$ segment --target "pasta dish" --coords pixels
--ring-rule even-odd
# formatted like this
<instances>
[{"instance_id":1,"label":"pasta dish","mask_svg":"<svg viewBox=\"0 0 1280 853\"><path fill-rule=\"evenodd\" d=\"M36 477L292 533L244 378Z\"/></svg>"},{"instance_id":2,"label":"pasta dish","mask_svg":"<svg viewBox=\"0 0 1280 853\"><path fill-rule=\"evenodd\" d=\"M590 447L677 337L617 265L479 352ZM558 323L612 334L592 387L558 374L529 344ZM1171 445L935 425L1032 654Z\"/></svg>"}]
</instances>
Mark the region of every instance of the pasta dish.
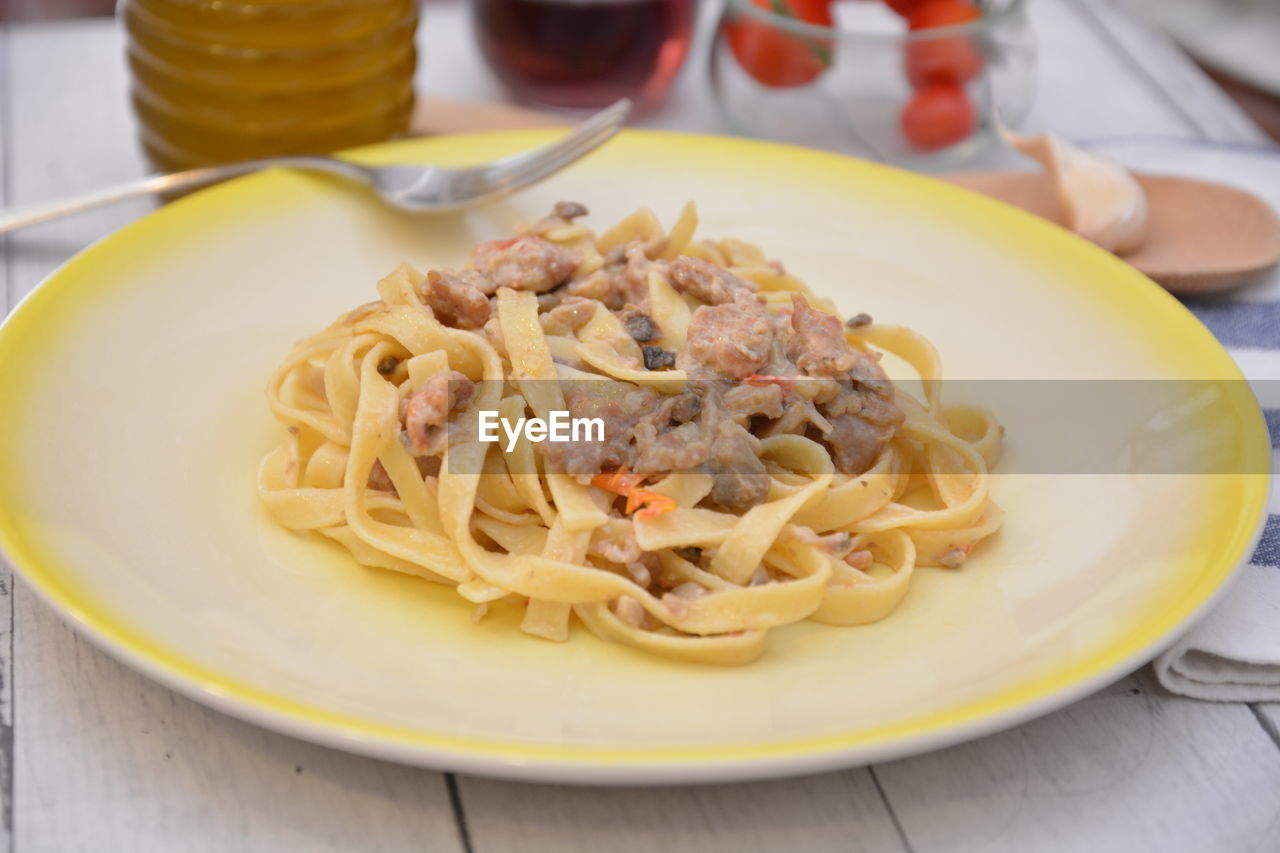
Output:
<instances>
[{"instance_id":1,"label":"pasta dish","mask_svg":"<svg viewBox=\"0 0 1280 853\"><path fill-rule=\"evenodd\" d=\"M287 529L317 532L343 545L361 565L402 572L452 586L481 619L491 607L523 607L523 631L556 642L568 638L574 617L599 637L669 658L723 665L746 664L764 652L767 631L806 619L830 625L859 625L882 619L902 603L918 566L954 569L1001 524L1002 512L990 501L988 471L999 455L1003 429L980 407L942 404L940 360L931 343L912 330L858 315L845 321L781 264L741 240L696 240L697 208L688 203L669 231L645 208L598 235L580 222L586 208L562 201L549 215L508 239L478 244L467 268L419 272L404 264L378 283L378 297L297 344L268 382L269 405L288 433L260 465L258 492L275 519ZM887 352L918 374L920 393L914 396L889 379L880 362Z\"/></svg>"}]
</instances>

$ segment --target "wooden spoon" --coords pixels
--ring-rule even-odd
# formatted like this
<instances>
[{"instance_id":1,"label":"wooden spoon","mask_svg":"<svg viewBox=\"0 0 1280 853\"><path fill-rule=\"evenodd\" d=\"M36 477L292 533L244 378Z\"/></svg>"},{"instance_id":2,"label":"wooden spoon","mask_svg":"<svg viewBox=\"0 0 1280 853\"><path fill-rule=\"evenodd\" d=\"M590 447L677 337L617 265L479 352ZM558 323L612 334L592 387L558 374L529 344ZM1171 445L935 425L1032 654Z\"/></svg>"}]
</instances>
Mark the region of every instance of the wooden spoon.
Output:
<instances>
[{"instance_id":1,"label":"wooden spoon","mask_svg":"<svg viewBox=\"0 0 1280 853\"><path fill-rule=\"evenodd\" d=\"M1267 203L1247 192L1216 183L1177 177L1134 174L1146 195L1150 212L1147 237L1139 248L1121 257L1128 263L1174 293L1206 293L1224 290L1254 277L1280 262L1280 218ZM1042 172L972 172L941 175L943 179L1013 205L1061 225L1065 222L1054 190Z\"/></svg>"}]
</instances>

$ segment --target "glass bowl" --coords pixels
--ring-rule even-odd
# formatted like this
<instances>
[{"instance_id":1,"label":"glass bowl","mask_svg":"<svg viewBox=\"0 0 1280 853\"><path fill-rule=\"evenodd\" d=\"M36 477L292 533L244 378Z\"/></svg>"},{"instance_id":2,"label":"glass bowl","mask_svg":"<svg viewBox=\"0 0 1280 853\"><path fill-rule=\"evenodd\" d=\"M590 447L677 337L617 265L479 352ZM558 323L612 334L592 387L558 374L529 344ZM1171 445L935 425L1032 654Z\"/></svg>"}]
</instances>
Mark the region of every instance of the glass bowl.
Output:
<instances>
[{"instance_id":1,"label":"glass bowl","mask_svg":"<svg viewBox=\"0 0 1280 853\"><path fill-rule=\"evenodd\" d=\"M994 143L997 121L1016 126L1029 108L1034 88L1035 43L1022 0L980 0L983 16L971 23L912 32L876 27L874 8L868 26L867 1L837 8L837 25L828 27L811 24L755 6L748 0L726 0L709 60L712 89L724 122L736 133L860 155L927 172L972 164ZM892 23L886 7L882 21Z\"/></svg>"}]
</instances>

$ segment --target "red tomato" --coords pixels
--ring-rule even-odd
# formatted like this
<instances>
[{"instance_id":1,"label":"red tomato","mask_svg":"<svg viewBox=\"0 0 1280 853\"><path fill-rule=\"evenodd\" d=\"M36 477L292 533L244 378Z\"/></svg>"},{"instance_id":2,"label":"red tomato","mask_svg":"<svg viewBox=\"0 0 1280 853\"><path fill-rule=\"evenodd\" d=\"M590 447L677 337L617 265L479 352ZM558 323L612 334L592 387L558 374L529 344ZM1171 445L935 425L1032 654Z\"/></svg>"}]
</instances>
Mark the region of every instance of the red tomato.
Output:
<instances>
[{"instance_id":1,"label":"red tomato","mask_svg":"<svg viewBox=\"0 0 1280 853\"><path fill-rule=\"evenodd\" d=\"M911 146L923 150L941 149L966 139L976 128L977 120L976 111L965 90L959 86L951 84L929 85L918 91L903 109L900 117L901 129L904 137Z\"/></svg>"},{"instance_id":2,"label":"red tomato","mask_svg":"<svg viewBox=\"0 0 1280 853\"><path fill-rule=\"evenodd\" d=\"M829 49L822 45L782 31L764 20L744 17L725 23L726 38L741 67L757 81L771 87L792 87L807 84L820 75L829 63ZM754 5L771 9L770 0L753 0Z\"/></svg>"},{"instance_id":3,"label":"red tomato","mask_svg":"<svg viewBox=\"0 0 1280 853\"><path fill-rule=\"evenodd\" d=\"M791 16L803 21L827 27L832 26L834 21L830 8L832 0L783 0L787 11ZM773 4L756 2L755 4L764 8L770 8L774 11L780 11Z\"/></svg>"},{"instance_id":4,"label":"red tomato","mask_svg":"<svg viewBox=\"0 0 1280 853\"><path fill-rule=\"evenodd\" d=\"M980 8L969 0L926 0L912 4L908 18L909 30L917 30L959 25L979 19L982 15Z\"/></svg>"},{"instance_id":5,"label":"red tomato","mask_svg":"<svg viewBox=\"0 0 1280 853\"><path fill-rule=\"evenodd\" d=\"M903 17L908 17L911 11L922 4L925 0L885 0L886 4L894 12Z\"/></svg>"},{"instance_id":6,"label":"red tomato","mask_svg":"<svg viewBox=\"0 0 1280 853\"><path fill-rule=\"evenodd\" d=\"M906 76L915 88L944 83L963 84L982 72L985 61L983 54L967 35L909 42L906 47L904 63ZM918 31L967 23L982 17L980 9L968 0L929 0L915 8L908 18L911 31Z\"/></svg>"},{"instance_id":7,"label":"red tomato","mask_svg":"<svg viewBox=\"0 0 1280 853\"><path fill-rule=\"evenodd\" d=\"M986 59L968 36L958 36L907 43L905 51L904 64L906 76L913 87L918 89L931 84L964 84L982 72Z\"/></svg>"}]
</instances>

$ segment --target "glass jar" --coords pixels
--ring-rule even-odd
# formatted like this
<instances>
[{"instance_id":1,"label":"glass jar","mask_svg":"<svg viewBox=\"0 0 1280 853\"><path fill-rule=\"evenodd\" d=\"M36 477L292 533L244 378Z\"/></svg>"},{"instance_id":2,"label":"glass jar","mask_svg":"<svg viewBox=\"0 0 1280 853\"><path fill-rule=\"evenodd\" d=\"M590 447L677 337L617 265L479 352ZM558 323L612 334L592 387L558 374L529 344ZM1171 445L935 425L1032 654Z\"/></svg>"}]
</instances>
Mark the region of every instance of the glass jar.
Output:
<instances>
[{"instance_id":1,"label":"glass jar","mask_svg":"<svg viewBox=\"0 0 1280 853\"><path fill-rule=\"evenodd\" d=\"M710 59L711 85L722 117L734 132L869 157L923 171L973 166L985 153L1000 146L993 144L997 119L1012 126L1028 111L1034 89L1035 45L1022 0L979 0L982 17L964 24L925 30L859 27L854 17L829 28L778 15L747 0L726 0ZM872 4L858 2L857 7L879 14ZM952 76L940 84L930 81L933 75Z\"/></svg>"},{"instance_id":2,"label":"glass jar","mask_svg":"<svg viewBox=\"0 0 1280 853\"><path fill-rule=\"evenodd\" d=\"M623 97L633 98L641 109L654 106L664 98L688 53L694 25L696 0L471 0L473 23L480 50L491 68L517 99L531 104L584 109L603 107Z\"/></svg>"},{"instance_id":3,"label":"glass jar","mask_svg":"<svg viewBox=\"0 0 1280 853\"><path fill-rule=\"evenodd\" d=\"M389 138L405 132L413 105L414 37L418 14L414 0L119 0L119 14L128 35L128 60L132 75L132 101L141 126L141 143L157 168L172 170L272 155L327 152Z\"/></svg>"}]
</instances>

